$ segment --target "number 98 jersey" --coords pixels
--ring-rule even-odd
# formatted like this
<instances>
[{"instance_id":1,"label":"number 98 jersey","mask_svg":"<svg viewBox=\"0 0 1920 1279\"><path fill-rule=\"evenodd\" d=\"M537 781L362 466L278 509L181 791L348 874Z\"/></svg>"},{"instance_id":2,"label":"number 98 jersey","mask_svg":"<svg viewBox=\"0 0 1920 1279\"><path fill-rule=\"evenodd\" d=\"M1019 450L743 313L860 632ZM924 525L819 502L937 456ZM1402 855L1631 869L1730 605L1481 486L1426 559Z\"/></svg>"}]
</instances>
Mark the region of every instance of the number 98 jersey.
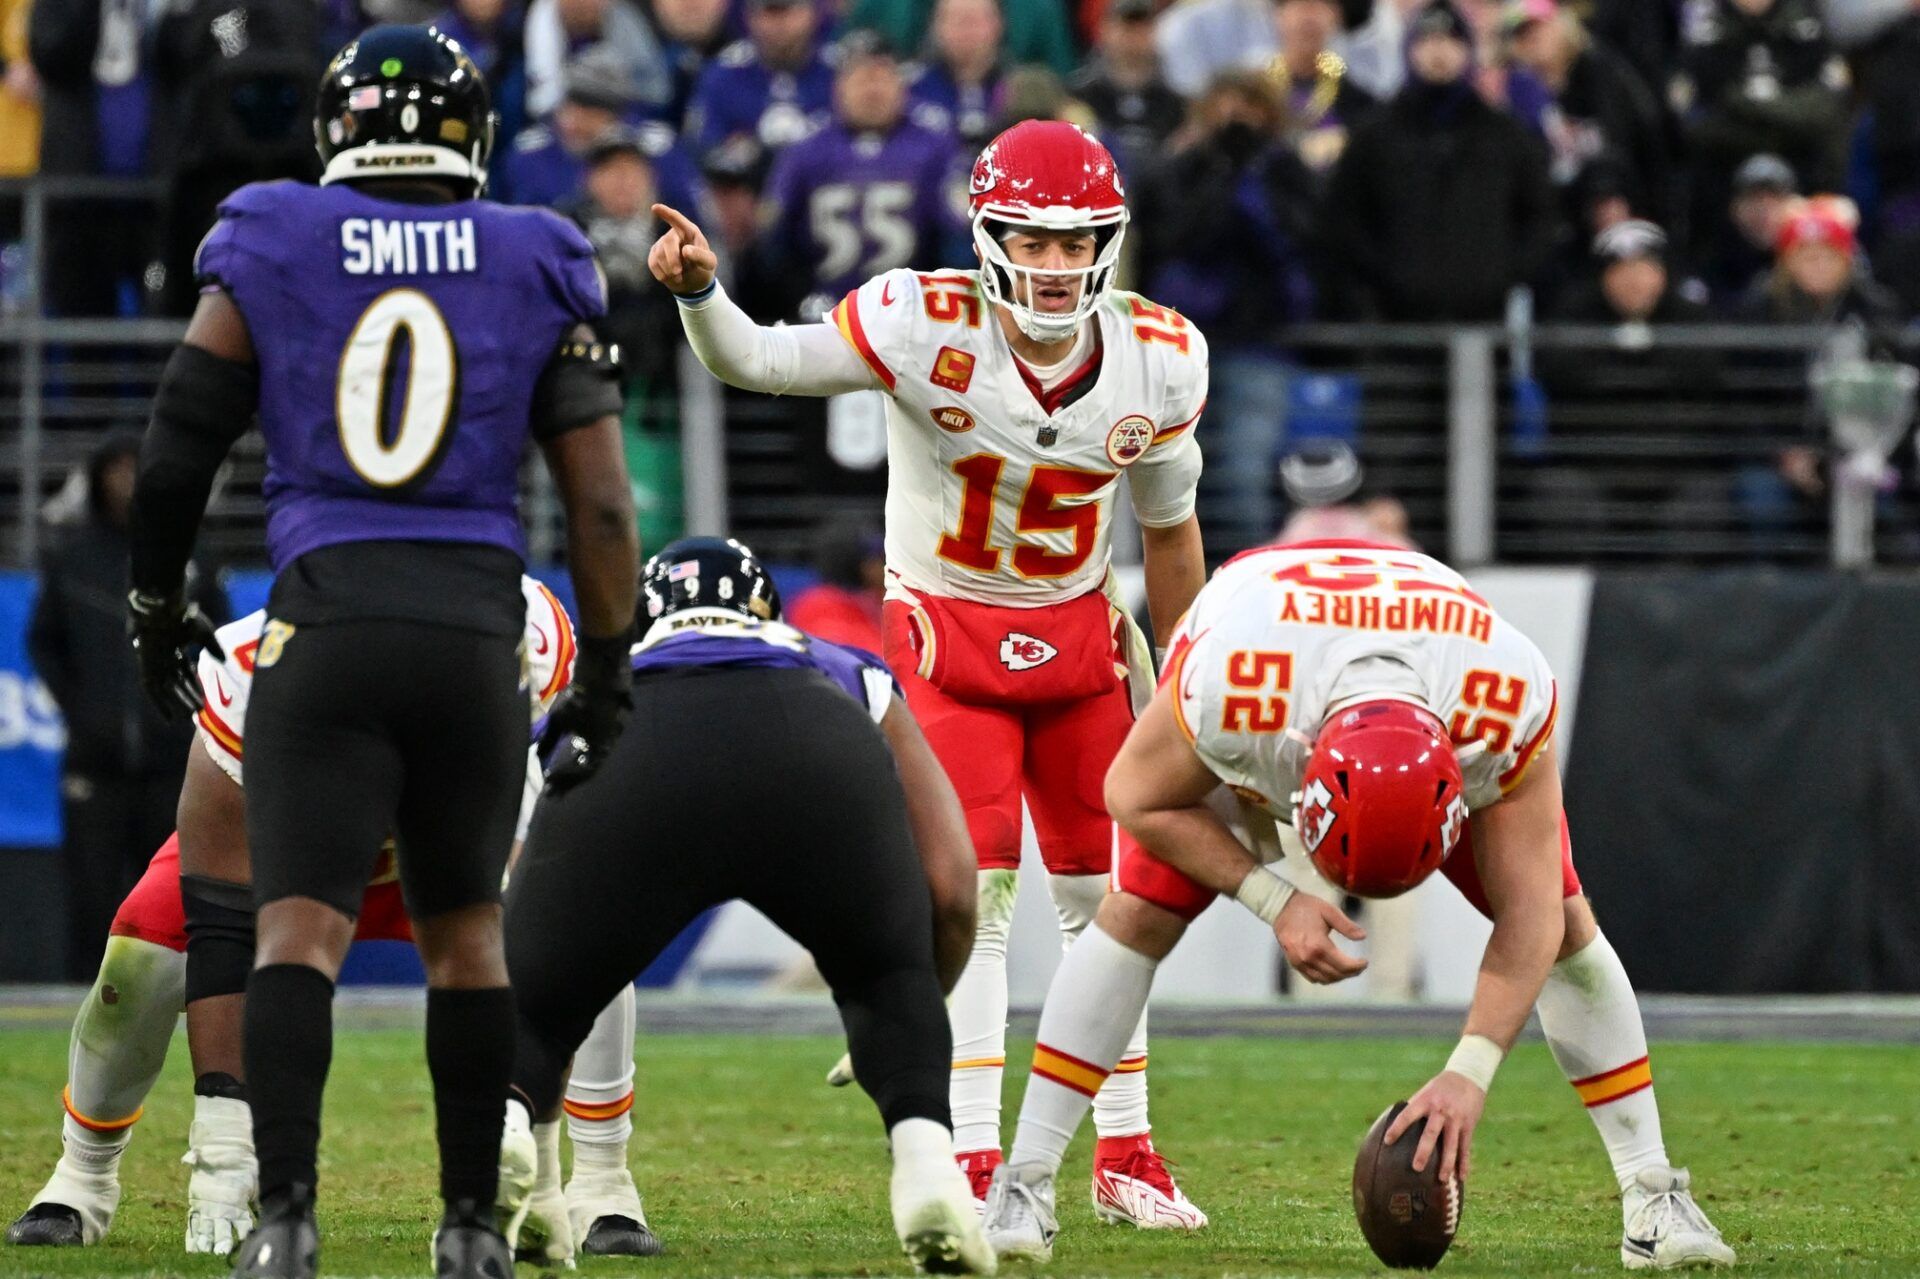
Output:
<instances>
[{"instance_id":1,"label":"number 98 jersey","mask_svg":"<svg viewBox=\"0 0 1920 1279\"><path fill-rule=\"evenodd\" d=\"M1077 386L1070 374L1051 413L1025 379L974 272L894 270L875 277L842 300L830 318L889 394L886 562L906 590L1002 606L1039 607L1064 601L1101 587L1109 564L1112 504L1123 473L1141 524L1166 528L1191 516L1202 461L1193 431L1207 393L1207 347L1199 331L1181 316L1133 294L1113 291L1087 321L1098 329L1098 359Z\"/></svg>"},{"instance_id":2,"label":"number 98 jersey","mask_svg":"<svg viewBox=\"0 0 1920 1279\"><path fill-rule=\"evenodd\" d=\"M1316 733L1332 704L1370 697L1396 697L1423 702L1446 725L1459 757L1470 811L1495 803L1518 783L1553 731L1557 708L1556 681L1536 645L1493 611L1456 571L1424 554L1354 542L1323 542L1264 548L1241 554L1214 573L1176 632L1162 682L1173 686L1176 720L1209 770L1244 798L1286 822Z\"/></svg>"},{"instance_id":3,"label":"number 98 jersey","mask_svg":"<svg viewBox=\"0 0 1920 1279\"><path fill-rule=\"evenodd\" d=\"M394 540L488 543L522 554L517 502L519 467L528 439L536 385L566 335L605 314L604 290L590 245L576 227L548 211L473 201L421 205L380 199L343 184L318 187L275 181L243 187L225 201L195 260L200 287L226 291L245 318L260 372L259 418L267 454L267 546L276 571L312 549L344 542Z\"/></svg>"}]
</instances>

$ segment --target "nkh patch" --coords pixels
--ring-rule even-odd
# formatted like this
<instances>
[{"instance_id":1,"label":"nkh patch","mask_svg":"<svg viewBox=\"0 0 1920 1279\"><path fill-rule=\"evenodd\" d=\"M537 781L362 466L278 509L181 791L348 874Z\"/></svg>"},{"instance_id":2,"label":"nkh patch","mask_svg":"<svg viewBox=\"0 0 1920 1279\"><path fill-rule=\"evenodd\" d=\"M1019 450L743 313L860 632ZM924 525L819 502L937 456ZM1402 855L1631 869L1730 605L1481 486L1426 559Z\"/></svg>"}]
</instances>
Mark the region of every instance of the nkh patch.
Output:
<instances>
[{"instance_id":1,"label":"nkh patch","mask_svg":"<svg viewBox=\"0 0 1920 1279\"><path fill-rule=\"evenodd\" d=\"M1011 632L1002 639L1000 646L1000 660L1008 669L1016 672L1031 669L1045 664L1057 656L1058 649L1041 639L1018 632Z\"/></svg>"}]
</instances>

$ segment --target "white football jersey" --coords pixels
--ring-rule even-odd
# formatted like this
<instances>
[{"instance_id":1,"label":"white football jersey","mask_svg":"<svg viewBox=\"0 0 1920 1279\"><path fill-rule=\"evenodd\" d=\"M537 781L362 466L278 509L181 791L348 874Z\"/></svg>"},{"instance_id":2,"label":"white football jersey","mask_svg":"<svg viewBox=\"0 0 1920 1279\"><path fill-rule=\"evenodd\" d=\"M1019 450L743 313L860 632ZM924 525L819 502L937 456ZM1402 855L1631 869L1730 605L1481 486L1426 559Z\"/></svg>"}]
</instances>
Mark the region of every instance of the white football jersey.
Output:
<instances>
[{"instance_id":1,"label":"white football jersey","mask_svg":"<svg viewBox=\"0 0 1920 1279\"><path fill-rule=\"evenodd\" d=\"M218 662L207 651L200 655L198 674L206 704L196 717L201 742L211 757L237 783L243 783L242 764L245 716L255 665L266 622L265 610L258 610L219 628L216 634L227 659ZM552 591L531 577L522 576L521 584L527 608L524 650L531 705L531 722L537 723L570 680L573 659L577 647L570 618Z\"/></svg>"},{"instance_id":2,"label":"white football jersey","mask_svg":"<svg viewBox=\"0 0 1920 1279\"><path fill-rule=\"evenodd\" d=\"M1419 700L1446 724L1460 760L1469 810L1496 803L1520 778L1554 729L1557 685L1537 646L1500 617L1451 567L1418 552L1323 543L1255 550L1230 560L1208 581L1174 635L1167 672L1180 725L1206 766L1243 798L1286 823L1316 734L1331 705L1369 696Z\"/></svg>"},{"instance_id":3,"label":"white football jersey","mask_svg":"<svg viewBox=\"0 0 1920 1279\"><path fill-rule=\"evenodd\" d=\"M1098 327L1102 358L1091 388L1050 415L1026 382L974 271L916 274L903 268L875 277L842 300L832 321L884 385L888 400L886 554L889 567L906 590L1006 606L1044 606L1100 588L1108 572L1113 502L1120 475L1125 472L1138 520L1151 528L1175 525L1191 516L1201 463L1194 427L1207 393L1207 345L1198 330L1178 314L1130 293L1112 292L1088 320Z\"/></svg>"}]
</instances>

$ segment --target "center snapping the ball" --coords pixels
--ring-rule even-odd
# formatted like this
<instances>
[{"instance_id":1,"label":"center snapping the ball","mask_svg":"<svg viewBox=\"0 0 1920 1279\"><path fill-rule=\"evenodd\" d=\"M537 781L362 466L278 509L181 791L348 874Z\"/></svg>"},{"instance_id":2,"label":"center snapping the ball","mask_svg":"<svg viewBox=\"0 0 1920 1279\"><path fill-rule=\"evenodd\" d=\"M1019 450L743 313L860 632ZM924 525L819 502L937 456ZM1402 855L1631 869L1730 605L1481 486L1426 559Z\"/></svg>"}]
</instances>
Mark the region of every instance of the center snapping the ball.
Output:
<instances>
[{"instance_id":1,"label":"center snapping the ball","mask_svg":"<svg viewBox=\"0 0 1920 1279\"><path fill-rule=\"evenodd\" d=\"M1391 1146L1384 1144L1385 1133L1406 1105L1404 1101L1393 1104L1377 1119L1362 1140L1354 1168L1352 1186L1355 1214L1362 1232L1377 1257L1390 1267L1432 1269L1443 1259L1453 1240L1463 1205L1463 1190L1457 1178L1443 1183L1438 1177L1439 1153L1437 1147L1425 1172L1415 1172L1411 1163L1427 1121L1414 1122Z\"/></svg>"}]
</instances>

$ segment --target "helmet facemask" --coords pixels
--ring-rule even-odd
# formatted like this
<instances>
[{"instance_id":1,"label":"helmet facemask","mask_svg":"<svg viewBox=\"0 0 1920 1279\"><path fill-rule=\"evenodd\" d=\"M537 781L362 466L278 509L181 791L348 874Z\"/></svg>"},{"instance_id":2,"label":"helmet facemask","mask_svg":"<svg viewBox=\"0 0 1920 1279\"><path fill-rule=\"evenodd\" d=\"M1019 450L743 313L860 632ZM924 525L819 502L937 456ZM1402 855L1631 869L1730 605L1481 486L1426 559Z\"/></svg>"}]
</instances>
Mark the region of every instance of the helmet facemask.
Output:
<instances>
[{"instance_id":1,"label":"helmet facemask","mask_svg":"<svg viewBox=\"0 0 1920 1279\"><path fill-rule=\"evenodd\" d=\"M1096 215L1069 208L1017 208L990 204L977 211L972 220L973 241L982 261L983 288L990 301L1008 310L1023 334L1036 342L1051 343L1070 339L1112 290L1128 215L1124 207ZM1096 244L1095 260L1088 266L1046 270L1014 264L1001 243L1004 236L1033 231L1071 231L1094 236ZM1034 290L1042 283L1076 282L1081 286L1073 308L1062 312L1039 311L1033 304ZM1018 282L1024 280L1027 301L1020 301Z\"/></svg>"}]
</instances>

